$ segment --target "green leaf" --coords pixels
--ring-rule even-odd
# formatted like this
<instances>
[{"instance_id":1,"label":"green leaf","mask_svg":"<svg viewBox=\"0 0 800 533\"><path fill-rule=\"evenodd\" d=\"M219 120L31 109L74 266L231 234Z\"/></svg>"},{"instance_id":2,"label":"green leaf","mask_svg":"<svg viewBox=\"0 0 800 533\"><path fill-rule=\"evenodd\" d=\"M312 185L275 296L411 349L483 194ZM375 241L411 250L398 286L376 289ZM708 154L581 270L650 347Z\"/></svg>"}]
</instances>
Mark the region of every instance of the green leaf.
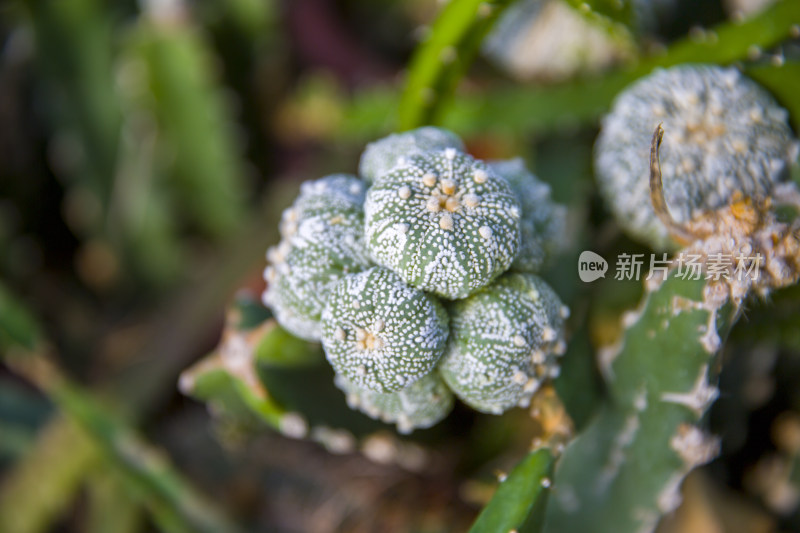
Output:
<instances>
[{"instance_id":1,"label":"green leaf","mask_svg":"<svg viewBox=\"0 0 800 533\"><path fill-rule=\"evenodd\" d=\"M0 531L19 533L41 533L51 530L53 523L59 519L73 501L85 477L85 472L102 461L98 449L74 421L58 416L42 427L34 443L14 466L4 474L0 491Z\"/></svg>"},{"instance_id":2,"label":"green leaf","mask_svg":"<svg viewBox=\"0 0 800 533\"><path fill-rule=\"evenodd\" d=\"M791 122L795 131L800 131L800 61L792 60L779 65L771 64L760 64L749 66L746 70L747 75L768 89L780 104L789 111Z\"/></svg>"},{"instance_id":3,"label":"green leaf","mask_svg":"<svg viewBox=\"0 0 800 533\"><path fill-rule=\"evenodd\" d=\"M411 60L405 88L399 106L399 125L401 130L411 129L427 124L435 124L441 120L442 108L452 96L460 79L467 70L478 50L481 42L501 12L510 4L512 0L451 0L445 6L434 23L430 34L417 49Z\"/></svg>"},{"instance_id":4,"label":"green leaf","mask_svg":"<svg viewBox=\"0 0 800 533\"><path fill-rule=\"evenodd\" d=\"M508 476L499 486L494 496L480 514L470 530L470 533L495 533L516 530L522 533L539 531L540 527L554 462L552 452L547 448L542 448L529 454Z\"/></svg>"},{"instance_id":5,"label":"green leaf","mask_svg":"<svg viewBox=\"0 0 800 533\"><path fill-rule=\"evenodd\" d=\"M621 24L632 29L635 23L633 4L633 0L566 0L569 5L581 13L592 22L599 22L607 26L611 26L615 24Z\"/></svg>"}]
</instances>

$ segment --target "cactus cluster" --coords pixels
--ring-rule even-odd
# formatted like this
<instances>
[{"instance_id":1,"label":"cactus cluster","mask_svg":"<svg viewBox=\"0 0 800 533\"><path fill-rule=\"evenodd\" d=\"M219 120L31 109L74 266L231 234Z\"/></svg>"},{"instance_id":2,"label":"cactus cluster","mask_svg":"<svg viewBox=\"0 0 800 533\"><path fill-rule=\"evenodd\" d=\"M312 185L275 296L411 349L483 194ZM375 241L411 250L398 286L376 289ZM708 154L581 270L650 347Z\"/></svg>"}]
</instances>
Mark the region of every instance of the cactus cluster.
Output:
<instances>
[{"instance_id":1,"label":"cactus cluster","mask_svg":"<svg viewBox=\"0 0 800 533\"><path fill-rule=\"evenodd\" d=\"M338 174L305 183L295 203L283 213L280 226L281 242L267 251L266 288L263 299L283 328L303 339L320 341L336 376L336 385L346 394L349 406L377 419L396 424L400 432L432 426L447 415L453 404L453 394L478 411L499 414L516 405L526 405L542 382L558 374L558 356L565 352L564 321L569 312L552 289L536 274L555 251L564 226L565 210L551 201L549 186L537 179L520 160L484 162L465 153L462 141L450 131L426 127L380 139L367 147L360 161L360 177Z\"/></svg>"}]
</instances>

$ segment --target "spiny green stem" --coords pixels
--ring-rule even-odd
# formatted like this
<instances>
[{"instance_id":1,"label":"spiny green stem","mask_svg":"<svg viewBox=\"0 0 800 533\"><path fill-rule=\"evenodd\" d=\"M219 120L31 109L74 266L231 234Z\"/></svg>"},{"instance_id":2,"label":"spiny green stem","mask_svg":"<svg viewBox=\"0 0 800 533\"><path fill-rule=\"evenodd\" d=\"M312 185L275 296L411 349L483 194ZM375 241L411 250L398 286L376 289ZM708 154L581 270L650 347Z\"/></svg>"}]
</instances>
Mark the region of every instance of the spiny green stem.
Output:
<instances>
[{"instance_id":1,"label":"spiny green stem","mask_svg":"<svg viewBox=\"0 0 800 533\"><path fill-rule=\"evenodd\" d=\"M447 103L454 93L459 80L467 70L479 48L481 42L501 12L510 4L512 0L451 0L443 9L430 29L430 33L418 47L411 60L405 88L399 105L399 125L401 130L411 129L427 124L434 124L441 120L443 106Z\"/></svg>"},{"instance_id":2,"label":"spiny green stem","mask_svg":"<svg viewBox=\"0 0 800 533\"><path fill-rule=\"evenodd\" d=\"M642 307L623 318L626 327L621 344L600 354L600 360L612 397L581 435L567 447L556 471L555 484L559 493L549 502L545 531L598 531L631 532L652 529L662 515L674 509L680 501L679 484L691 469L712 459L718 452L719 442L695 425L717 397L715 359L724 338L737 317L731 305L726 284L679 278L673 274L658 286L649 286Z\"/></svg>"}]
</instances>

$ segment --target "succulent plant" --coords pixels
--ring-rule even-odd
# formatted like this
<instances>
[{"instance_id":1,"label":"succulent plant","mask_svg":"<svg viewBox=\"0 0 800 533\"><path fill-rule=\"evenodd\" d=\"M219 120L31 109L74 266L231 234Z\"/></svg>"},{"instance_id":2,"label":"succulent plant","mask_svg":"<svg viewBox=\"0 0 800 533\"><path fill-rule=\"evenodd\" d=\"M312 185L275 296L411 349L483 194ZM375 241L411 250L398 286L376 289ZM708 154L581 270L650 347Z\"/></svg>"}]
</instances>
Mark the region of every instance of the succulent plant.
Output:
<instances>
[{"instance_id":1,"label":"succulent plant","mask_svg":"<svg viewBox=\"0 0 800 533\"><path fill-rule=\"evenodd\" d=\"M322 316L322 343L327 357L337 373L358 387L381 393L394 392L406 388L432 371L442 354L448 334L446 311L436 299L406 284L395 273L380 267L374 267L363 272L345 277L332 289Z\"/></svg>"},{"instance_id":2,"label":"succulent plant","mask_svg":"<svg viewBox=\"0 0 800 533\"><path fill-rule=\"evenodd\" d=\"M359 168L359 173L364 181L371 183L392 170L406 158L412 155L449 148L453 148L459 151L464 151L464 145L460 138L453 133L447 130L430 126L426 126L405 132L393 134L368 144L360 159Z\"/></svg>"},{"instance_id":3,"label":"succulent plant","mask_svg":"<svg viewBox=\"0 0 800 533\"><path fill-rule=\"evenodd\" d=\"M737 195L756 198L768 198L777 185L788 180L790 163L797 158L798 146L789 127L787 112L765 91L735 69L698 65L684 65L666 70L660 70L636 83L619 95L610 114L603 120L601 133L595 146L595 170L601 190L621 226L632 235L660 250L674 246L665 227L656 216L650 201L650 189L648 184L650 137L657 124L662 123L666 134L661 162L663 173L663 191L672 216L678 223L685 223L705 212L725 206Z\"/></svg>"},{"instance_id":4,"label":"succulent plant","mask_svg":"<svg viewBox=\"0 0 800 533\"><path fill-rule=\"evenodd\" d=\"M522 212L520 223L521 233L521 242L520 249L511 266L511 270L523 272L538 272L554 254L562 244L566 215L566 208L551 201L549 185L541 181L527 169L521 157L512 159L487 162L489 167L508 182L520 201Z\"/></svg>"},{"instance_id":5,"label":"succulent plant","mask_svg":"<svg viewBox=\"0 0 800 533\"><path fill-rule=\"evenodd\" d=\"M282 241L267 252L270 264L263 273L268 285L263 297L264 303L273 309L276 318L283 327L298 337L309 340L319 340L321 335L321 314L332 286L344 275L362 270L370 266L363 239L363 214L361 205L363 201L365 185L354 176L337 174L306 183L293 206L284 211L281 222Z\"/></svg>"},{"instance_id":6,"label":"succulent plant","mask_svg":"<svg viewBox=\"0 0 800 533\"><path fill-rule=\"evenodd\" d=\"M552 203L549 187L527 170L520 159L485 163L457 150L463 144L452 133L434 128L425 128L388 137L369 146L362 158L362 168L390 167L369 186L352 175L338 174L305 183L293 205L283 213L280 225L281 242L267 253L270 264L264 274L269 284L263 299L285 330L306 340L319 340L336 375L335 384L347 394L349 406L371 417L396 424L400 432L431 426L447 415L453 404L453 391L468 404L482 411L498 414L515 405L525 405L542 381L559 373L555 355L564 353L563 325L566 309L552 290L534 274L509 272L539 270L561 234L564 218L563 208ZM448 363L438 368L451 334L448 313L438 297L453 300L454 340L448 349Z\"/></svg>"},{"instance_id":7,"label":"succulent plant","mask_svg":"<svg viewBox=\"0 0 800 533\"><path fill-rule=\"evenodd\" d=\"M532 274L508 273L490 285L466 299L455 302L450 306L450 338L440 366L440 371L446 383L463 402L480 411L498 414L517 404L525 405L544 379L557 375L559 367L556 358L565 351L563 323L568 311L553 290L540 278Z\"/></svg>"},{"instance_id":8,"label":"succulent plant","mask_svg":"<svg viewBox=\"0 0 800 533\"><path fill-rule=\"evenodd\" d=\"M347 396L347 402L350 407L366 414L372 418L396 424L399 433L409 433L415 429L423 429L433 426L449 414L454 404L453 394L446 386L437 372L433 371L402 390L391 393L380 393L357 387L339 375L336 379L336 384Z\"/></svg>"},{"instance_id":9,"label":"succulent plant","mask_svg":"<svg viewBox=\"0 0 800 533\"><path fill-rule=\"evenodd\" d=\"M405 165L385 175L368 190L365 207L367 249L375 262L394 271L409 284L447 299L463 298L485 285L510 267L519 249L521 208L518 200L508 184L484 163L450 148L408 157Z\"/></svg>"},{"instance_id":10,"label":"succulent plant","mask_svg":"<svg viewBox=\"0 0 800 533\"><path fill-rule=\"evenodd\" d=\"M290 237L294 235L299 223L317 217L332 217L349 214L363 216L363 204L367 187L357 177L347 174L331 174L320 179L304 182L297 198L291 207L285 210L282 215L280 227L282 237Z\"/></svg>"}]
</instances>

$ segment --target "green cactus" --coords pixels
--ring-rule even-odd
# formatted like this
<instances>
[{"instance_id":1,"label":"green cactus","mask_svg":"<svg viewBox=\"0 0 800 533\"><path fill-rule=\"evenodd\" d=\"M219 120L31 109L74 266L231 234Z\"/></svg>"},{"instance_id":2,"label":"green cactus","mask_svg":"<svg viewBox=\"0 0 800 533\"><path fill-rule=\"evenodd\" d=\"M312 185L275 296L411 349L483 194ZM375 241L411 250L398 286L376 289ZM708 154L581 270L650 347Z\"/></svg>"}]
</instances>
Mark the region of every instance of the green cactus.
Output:
<instances>
[{"instance_id":1,"label":"green cactus","mask_svg":"<svg viewBox=\"0 0 800 533\"><path fill-rule=\"evenodd\" d=\"M585 430L566 449L555 472L554 485L559 489L548 505L545 531L639 531L652 529L662 515L675 509L680 502L680 483L691 469L714 458L719 451L719 441L696 425L719 394L716 385L716 359L721 343L737 316L726 284L679 278L673 273L666 281L649 285L641 308L624 317L625 331L621 344L600 354L600 360L612 397Z\"/></svg>"},{"instance_id":2,"label":"green cactus","mask_svg":"<svg viewBox=\"0 0 800 533\"><path fill-rule=\"evenodd\" d=\"M451 148L464 152L464 145L461 139L453 133L443 129L428 126L401 133L393 134L368 144L362 154L359 165L359 175L368 183L372 183L398 166L403 166L404 158L430 151L435 151Z\"/></svg>"},{"instance_id":3,"label":"green cactus","mask_svg":"<svg viewBox=\"0 0 800 533\"><path fill-rule=\"evenodd\" d=\"M396 392L408 387L432 371L442 354L448 334L446 311L436 299L406 284L395 274L381 267L374 267L361 273L344 277L332 290L322 316L322 343L329 361L337 372L356 386L380 393Z\"/></svg>"},{"instance_id":4,"label":"green cactus","mask_svg":"<svg viewBox=\"0 0 800 533\"><path fill-rule=\"evenodd\" d=\"M396 424L398 432L405 434L419 428L427 428L437 423L449 414L454 404L453 395L436 372L430 372L404 389L390 393L379 393L355 386L342 377L337 375L335 383L346 395L348 405L366 414L372 418Z\"/></svg>"},{"instance_id":5,"label":"green cactus","mask_svg":"<svg viewBox=\"0 0 800 533\"><path fill-rule=\"evenodd\" d=\"M293 206L283 212L280 226L281 242L268 251L267 286L263 299L279 323L291 333L306 340L319 340L351 407L382 421L396 423L401 433L433 425L447 415L453 405L452 391L477 410L499 414L513 406L526 404L542 382L559 374L556 356L565 353L563 321L568 312L551 288L533 274L509 274L490 284L519 258L518 270L540 268L563 228L564 209L551 203L548 186L535 179L518 160L486 164L455 149L464 145L452 133L432 128L390 136L368 146L361 158L361 171L370 186L352 176L337 174L304 184ZM237 396L271 425L277 425L281 415L252 395L269 398L254 378ZM465 298L451 306L458 325L449 326L447 313L436 297ZM448 349L448 360L439 371L438 364L452 330L455 340ZM526 247L520 249L523 222Z\"/></svg>"},{"instance_id":6,"label":"green cactus","mask_svg":"<svg viewBox=\"0 0 800 533\"><path fill-rule=\"evenodd\" d=\"M557 356L563 354L565 349L563 321L568 312L555 293L543 280L532 274L509 273L468 298L453 303L450 307L451 322L450 339L439 370L445 381L461 400L479 411L498 414L517 404L526 405L544 380L558 374Z\"/></svg>"},{"instance_id":7,"label":"green cactus","mask_svg":"<svg viewBox=\"0 0 800 533\"><path fill-rule=\"evenodd\" d=\"M494 173L487 165L452 149L409 156L404 167L396 168L369 189L365 203L366 239L369 252L377 263L396 272L406 283L448 299L463 298L487 284L510 266L519 250L521 209L518 200L505 181Z\"/></svg>"},{"instance_id":8,"label":"green cactus","mask_svg":"<svg viewBox=\"0 0 800 533\"><path fill-rule=\"evenodd\" d=\"M788 121L788 113L763 89L736 70L711 66L685 65L653 73L619 94L610 113L606 117L595 148L595 166L600 187L621 226L629 233L658 249L674 246L666 228L656 217L651 202L647 177L650 132L662 122L667 136L663 152L664 193L671 215L679 224L691 221L708 211L725 206L738 195L763 198L772 195L778 184L788 181L790 165L797 157L800 146L792 134Z\"/></svg>"},{"instance_id":9,"label":"green cactus","mask_svg":"<svg viewBox=\"0 0 800 533\"><path fill-rule=\"evenodd\" d=\"M267 252L270 263L263 274L269 285L263 296L264 303L272 309L282 326L298 337L309 340L320 340L322 332L321 315L332 287L346 274L358 272L370 266L363 240L363 215L362 206L365 188L362 182L355 177L341 174L328 176L305 184L293 206L284 211L280 227L283 240Z\"/></svg>"},{"instance_id":10,"label":"green cactus","mask_svg":"<svg viewBox=\"0 0 800 533\"><path fill-rule=\"evenodd\" d=\"M521 247L511 266L511 270L522 272L539 272L557 252L559 247L563 246L566 218L566 208L551 201L549 185L541 181L525 167L524 161L520 158L488 162L489 167L508 182L520 201L522 212L520 221L521 235Z\"/></svg>"}]
</instances>

